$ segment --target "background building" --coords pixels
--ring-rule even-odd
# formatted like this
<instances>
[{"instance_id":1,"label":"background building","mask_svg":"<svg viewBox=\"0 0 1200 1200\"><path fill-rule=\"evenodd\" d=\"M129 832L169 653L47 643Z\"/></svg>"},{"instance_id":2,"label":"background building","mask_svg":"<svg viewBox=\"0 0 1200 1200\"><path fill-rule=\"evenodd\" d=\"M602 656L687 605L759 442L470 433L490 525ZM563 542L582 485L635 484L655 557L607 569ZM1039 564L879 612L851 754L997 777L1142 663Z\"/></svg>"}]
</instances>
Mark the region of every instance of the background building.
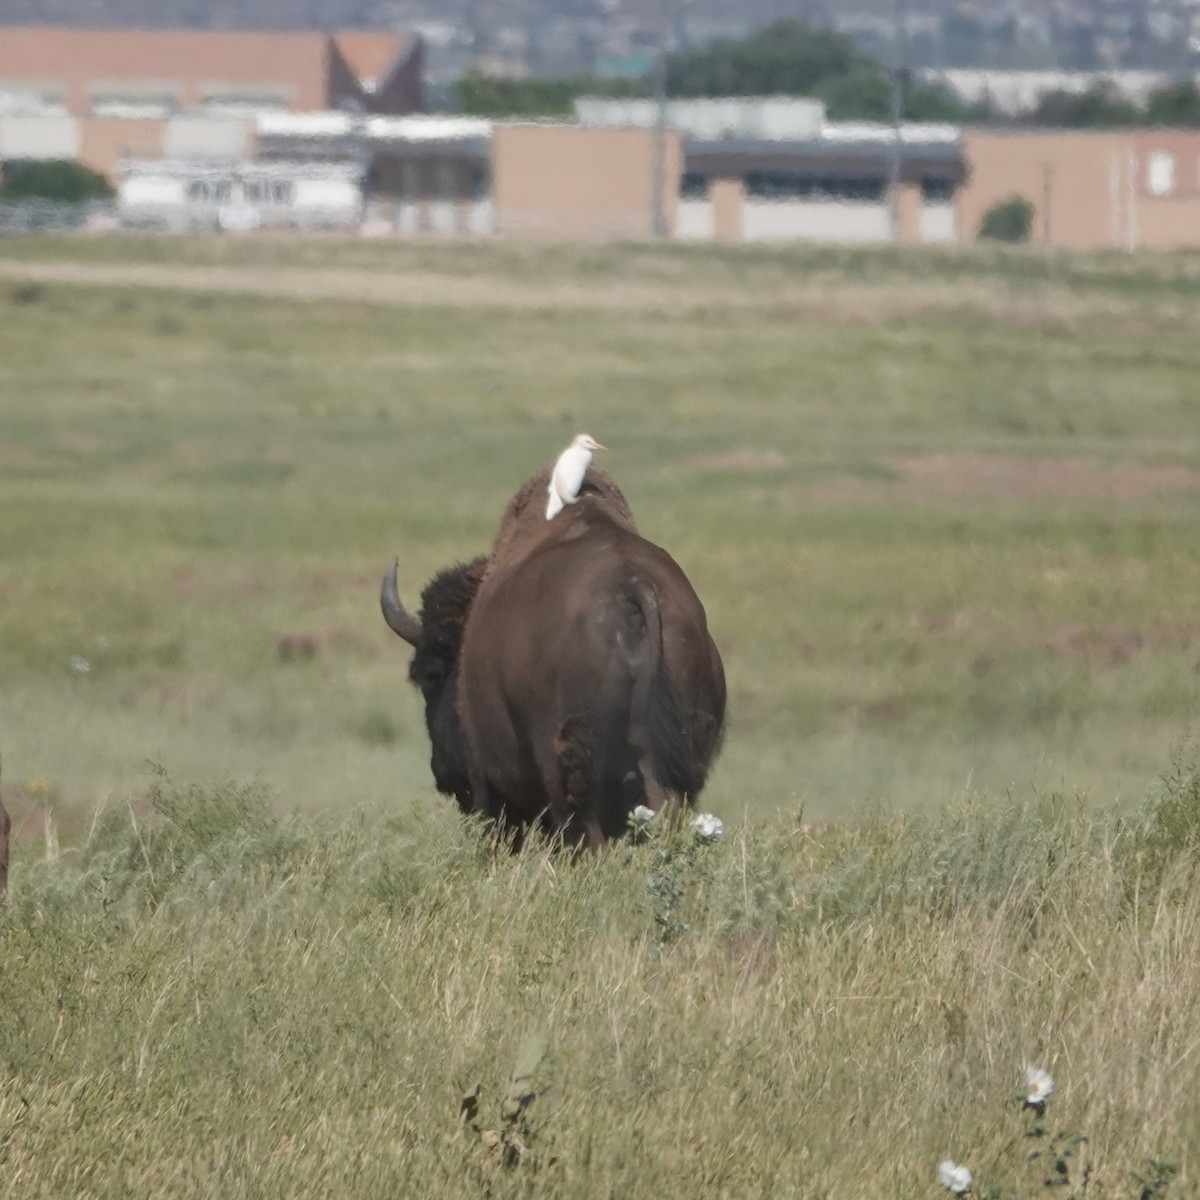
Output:
<instances>
[{"instance_id":1,"label":"background building","mask_svg":"<svg viewBox=\"0 0 1200 1200\"><path fill-rule=\"evenodd\" d=\"M1008 131L976 129L963 131L963 150L970 174L955 198L962 241L974 240L987 210L1015 194L1032 203L1035 211L1031 240L1036 243L1082 249L1143 247L1161 250L1200 246L1200 130Z\"/></svg>"},{"instance_id":2,"label":"background building","mask_svg":"<svg viewBox=\"0 0 1200 1200\"><path fill-rule=\"evenodd\" d=\"M707 101L671 106L668 125L658 129L656 107L640 102L586 103L584 122L527 122L439 116L381 117L343 112L259 114L249 139L256 161L277 163L295 174L304 163L350 165L362 180L364 227L375 233L501 235L566 239L645 238L660 232L681 239L746 241L949 242L958 235L954 197L966 173L959 131L951 126L910 124L899 127L824 122L820 105L814 101L767 98ZM207 172L215 159L237 160L250 155L199 153L200 127L188 133L198 152L185 153L186 139L176 134L172 176L187 174L180 161L198 160ZM158 222L158 212L135 216L145 185L121 211L131 223ZM133 161L125 176L138 179L151 165ZM199 212L198 223L212 228L212 214ZM269 219L278 224L287 216L278 206Z\"/></svg>"},{"instance_id":3,"label":"background building","mask_svg":"<svg viewBox=\"0 0 1200 1200\"><path fill-rule=\"evenodd\" d=\"M418 110L421 102L422 45L419 39L392 33L264 33L223 31L78 29L47 26L0 26L0 158L73 158L113 178L119 158L243 157L253 154L254 119L265 112L328 110L402 114Z\"/></svg>"},{"instance_id":4,"label":"background building","mask_svg":"<svg viewBox=\"0 0 1200 1200\"><path fill-rule=\"evenodd\" d=\"M360 172L352 164L324 163L253 163L192 160L128 163L123 167L117 215L123 227L168 232L245 231L257 229L327 230L357 230L364 214Z\"/></svg>"},{"instance_id":5,"label":"background building","mask_svg":"<svg viewBox=\"0 0 1200 1200\"><path fill-rule=\"evenodd\" d=\"M639 239L653 236L660 219L666 231L675 229L683 158L680 132L667 129L660 140L654 131L636 127L592 128L561 124L505 124L494 130L491 149L492 192L498 233L554 239Z\"/></svg>"},{"instance_id":6,"label":"background building","mask_svg":"<svg viewBox=\"0 0 1200 1200\"><path fill-rule=\"evenodd\" d=\"M0 26L0 109L24 103L28 109L52 106L76 117L99 116L166 118L181 111L199 109L212 113L246 115L269 109L301 111L346 108L369 112L405 113L421 107L421 41L403 34L362 32L244 32L177 29L86 29L49 26Z\"/></svg>"},{"instance_id":7,"label":"background building","mask_svg":"<svg viewBox=\"0 0 1200 1200\"><path fill-rule=\"evenodd\" d=\"M842 242L888 241L896 235L909 242L949 242L956 237L953 196L964 175L958 128L948 125L907 123L897 128L880 124L828 122L819 100L779 96L673 101L665 109L666 124L680 135L682 176L668 180L674 235L685 238L760 241L812 240ZM585 99L576 104L582 127L631 125L643 128L655 126L659 115L653 102Z\"/></svg>"}]
</instances>

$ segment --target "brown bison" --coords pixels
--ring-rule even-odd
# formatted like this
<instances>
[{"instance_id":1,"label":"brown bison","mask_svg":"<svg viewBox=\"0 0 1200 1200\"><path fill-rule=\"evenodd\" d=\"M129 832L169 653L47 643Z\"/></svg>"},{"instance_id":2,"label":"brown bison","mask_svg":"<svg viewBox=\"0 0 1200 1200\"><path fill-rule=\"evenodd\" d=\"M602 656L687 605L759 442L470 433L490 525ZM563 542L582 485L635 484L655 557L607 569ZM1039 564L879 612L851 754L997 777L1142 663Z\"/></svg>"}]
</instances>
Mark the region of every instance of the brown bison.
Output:
<instances>
[{"instance_id":1,"label":"brown bison","mask_svg":"<svg viewBox=\"0 0 1200 1200\"><path fill-rule=\"evenodd\" d=\"M507 508L489 556L442 571L424 590L419 617L408 611L399 598L395 560L384 578L380 602L389 627L414 648L409 675L424 697L435 784L466 812L479 812L519 832L533 824L567 842L594 847L626 831L629 815L638 804L659 811L696 800L720 746L726 697L722 661L707 628L705 611L684 573L666 552L639 535L624 497L607 473L589 466L576 501L549 521L545 515L549 467L521 486Z\"/></svg>"},{"instance_id":2,"label":"brown bison","mask_svg":"<svg viewBox=\"0 0 1200 1200\"><path fill-rule=\"evenodd\" d=\"M9 861L9 838L11 827L11 822L8 812L0 798L0 903L3 903L7 888L7 881Z\"/></svg>"}]
</instances>

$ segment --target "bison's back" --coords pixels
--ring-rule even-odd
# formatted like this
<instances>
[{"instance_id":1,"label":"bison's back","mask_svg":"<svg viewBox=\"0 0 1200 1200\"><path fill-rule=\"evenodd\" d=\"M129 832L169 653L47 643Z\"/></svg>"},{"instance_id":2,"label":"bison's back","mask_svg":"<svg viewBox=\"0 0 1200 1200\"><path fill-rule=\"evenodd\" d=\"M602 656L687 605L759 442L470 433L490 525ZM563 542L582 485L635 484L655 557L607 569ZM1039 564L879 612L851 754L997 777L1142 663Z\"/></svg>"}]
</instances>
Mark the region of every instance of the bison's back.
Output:
<instances>
[{"instance_id":1,"label":"bison's back","mask_svg":"<svg viewBox=\"0 0 1200 1200\"><path fill-rule=\"evenodd\" d=\"M590 779L590 799L608 836L621 830L628 810L646 799L647 778L658 770L669 790L693 796L702 785L719 743L725 703L724 678L702 605L682 571L668 553L606 517L602 507L584 502L551 524L523 557L484 577L473 603L464 638L458 698L470 757L500 805L529 814L554 805L559 784L579 804L580 779Z\"/></svg>"}]
</instances>

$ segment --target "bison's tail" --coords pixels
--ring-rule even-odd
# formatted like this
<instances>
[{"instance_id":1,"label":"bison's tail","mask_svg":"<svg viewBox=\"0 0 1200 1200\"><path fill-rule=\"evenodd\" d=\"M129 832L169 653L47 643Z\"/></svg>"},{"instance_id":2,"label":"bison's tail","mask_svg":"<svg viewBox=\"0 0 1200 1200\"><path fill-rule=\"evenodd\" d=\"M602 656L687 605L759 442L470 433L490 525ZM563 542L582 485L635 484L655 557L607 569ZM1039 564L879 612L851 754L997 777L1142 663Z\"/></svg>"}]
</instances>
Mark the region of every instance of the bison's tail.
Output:
<instances>
[{"instance_id":1,"label":"bison's tail","mask_svg":"<svg viewBox=\"0 0 1200 1200\"><path fill-rule=\"evenodd\" d=\"M634 601L641 614L645 630L647 655L641 664L633 695L631 725L643 751L643 776L647 758L658 786L681 800L693 799L704 787L706 770L694 744L687 713L668 675L663 648L662 619L656 592L650 583L641 583L635 590ZM653 786L651 779L644 779L648 796Z\"/></svg>"}]
</instances>

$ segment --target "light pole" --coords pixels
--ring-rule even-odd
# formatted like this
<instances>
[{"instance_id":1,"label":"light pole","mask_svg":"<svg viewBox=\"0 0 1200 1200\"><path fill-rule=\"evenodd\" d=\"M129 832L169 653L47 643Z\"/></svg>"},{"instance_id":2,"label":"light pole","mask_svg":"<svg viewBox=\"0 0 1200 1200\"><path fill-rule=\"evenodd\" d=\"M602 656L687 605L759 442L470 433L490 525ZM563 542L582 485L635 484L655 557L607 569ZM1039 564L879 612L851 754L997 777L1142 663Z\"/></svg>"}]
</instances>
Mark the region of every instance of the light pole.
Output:
<instances>
[{"instance_id":1,"label":"light pole","mask_svg":"<svg viewBox=\"0 0 1200 1200\"><path fill-rule=\"evenodd\" d=\"M1053 179L1055 168L1055 164L1051 162L1042 162L1042 243L1048 245L1051 237L1051 210Z\"/></svg>"},{"instance_id":2,"label":"light pole","mask_svg":"<svg viewBox=\"0 0 1200 1200\"><path fill-rule=\"evenodd\" d=\"M892 237L893 241L900 241L900 187L902 167L902 128L904 103L903 94L907 55L906 0L894 0L894 58L892 74L891 105L892 138L888 167L888 190Z\"/></svg>"},{"instance_id":3,"label":"light pole","mask_svg":"<svg viewBox=\"0 0 1200 1200\"><path fill-rule=\"evenodd\" d=\"M655 122L653 127L651 172L652 200L652 235L657 238L664 238L668 235L665 187L666 163L666 143L668 108L667 91L667 46L668 0L661 0L658 43L655 59L654 80Z\"/></svg>"}]
</instances>

